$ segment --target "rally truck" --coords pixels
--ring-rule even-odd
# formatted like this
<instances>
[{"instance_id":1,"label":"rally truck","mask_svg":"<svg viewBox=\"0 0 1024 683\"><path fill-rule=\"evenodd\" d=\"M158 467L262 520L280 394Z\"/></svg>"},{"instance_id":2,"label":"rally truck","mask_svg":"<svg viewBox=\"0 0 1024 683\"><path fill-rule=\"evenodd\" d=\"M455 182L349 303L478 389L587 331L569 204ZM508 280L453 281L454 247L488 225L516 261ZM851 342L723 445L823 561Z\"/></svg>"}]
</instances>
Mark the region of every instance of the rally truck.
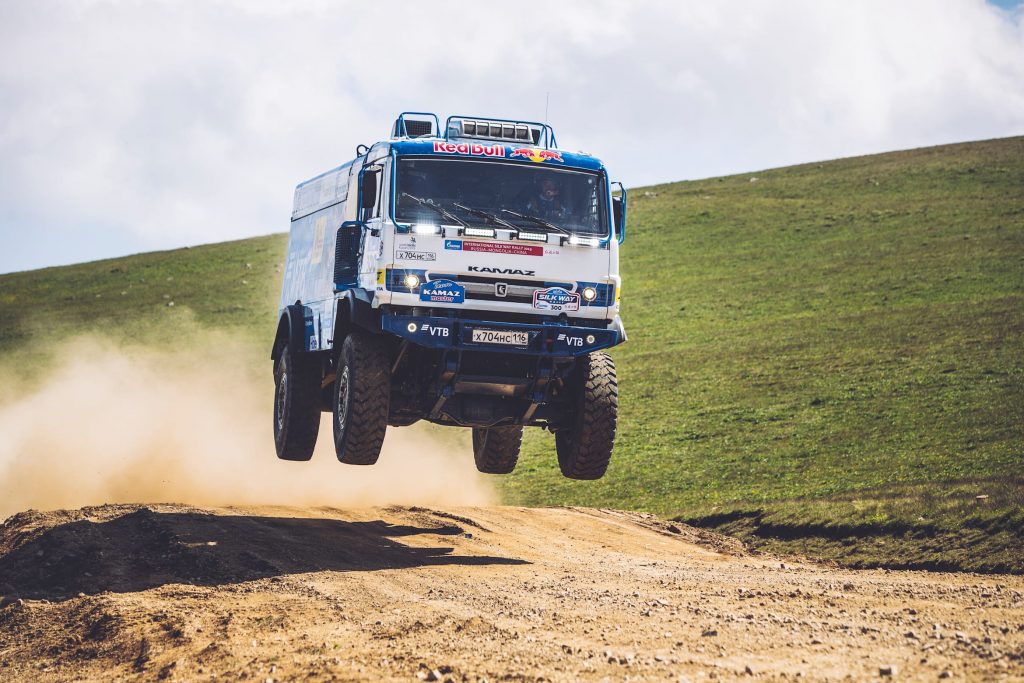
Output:
<instances>
[{"instance_id":1,"label":"rally truck","mask_svg":"<svg viewBox=\"0 0 1024 683\"><path fill-rule=\"evenodd\" d=\"M618 396L614 363L605 350L627 339L620 317L619 247L625 237L627 194L595 156L559 150L553 128L546 123L451 115L442 127L436 113L406 112L398 116L387 140L357 147L355 159L296 186L278 321L272 352L275 382L274 429L277 456L286 460L310 460L317 439L321 413L331 413L336 454L342 463L369 465L378 461L387 426L407 426L419 421L471 428L475 464L482 473L506 474L516 466L525 426L553 431L560 472L572 479L598 479L608 468L616 432Z\"/></svg>"}]
</instances>

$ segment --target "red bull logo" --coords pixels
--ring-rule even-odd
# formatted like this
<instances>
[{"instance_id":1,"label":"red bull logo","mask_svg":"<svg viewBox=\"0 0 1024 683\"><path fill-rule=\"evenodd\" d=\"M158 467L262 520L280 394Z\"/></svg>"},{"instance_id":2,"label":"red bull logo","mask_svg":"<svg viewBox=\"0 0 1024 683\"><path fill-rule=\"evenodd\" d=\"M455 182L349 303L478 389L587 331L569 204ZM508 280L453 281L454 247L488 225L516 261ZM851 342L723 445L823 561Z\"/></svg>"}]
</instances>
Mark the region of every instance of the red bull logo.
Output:
<instances>
[{"instance_id":1,"label":"red bull logo","mask_svg":"<svg viewBox=\"0 0 1024 683\"><path fill-rule=\"evenodd\" d=\"M456 154L462 154L493 157L505 157L505 149L504 145L498 144L488 145L477 143L465 143L443 142L438 141L433 143L433 150L435 153Z\"/></svg>"},{"instance_id":2,"label":"red bull logo","mask_svg":"<svg viewBox=\"0 0 1024 683\"><path fill-rule=\"evenodd\" d=\"M522 157L538 163L550 160L564 162L560 152L549 150L545 150L529 148L516 148L511 151L510 158Z\"/></svg>"}]
</instances>

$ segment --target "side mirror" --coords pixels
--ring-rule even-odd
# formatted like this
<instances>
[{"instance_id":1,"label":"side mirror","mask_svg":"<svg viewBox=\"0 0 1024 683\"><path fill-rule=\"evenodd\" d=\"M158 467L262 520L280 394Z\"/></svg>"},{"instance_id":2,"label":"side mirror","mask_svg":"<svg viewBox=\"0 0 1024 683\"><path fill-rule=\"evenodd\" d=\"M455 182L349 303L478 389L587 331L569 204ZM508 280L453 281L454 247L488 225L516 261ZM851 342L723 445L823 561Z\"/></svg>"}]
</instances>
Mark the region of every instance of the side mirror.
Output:
<instances>
[{"instance_id":1,"label":"side mirror","mask_svg":"<svg viewBox=\"0 0 1024 683\"><path fill-rule=\"evenodd\" d=\"M377 201L378 187L378 180L381 170L380 165L363 168L361 182L360 209L367 210L373 209Z\"/></svg>"},{"instance_id":2,"label":"side mirror","mask_svg":"<svg viewBox=\"0 0 1024 683\"><path fill-rule=\"evenodd\" d=\"M625 240L626 231L627 192L621 182L612 182L613 186L618 186L619 196L612 196L612 210L614 230L617 240L620 244Z\"/></svg>"}]
</instances>

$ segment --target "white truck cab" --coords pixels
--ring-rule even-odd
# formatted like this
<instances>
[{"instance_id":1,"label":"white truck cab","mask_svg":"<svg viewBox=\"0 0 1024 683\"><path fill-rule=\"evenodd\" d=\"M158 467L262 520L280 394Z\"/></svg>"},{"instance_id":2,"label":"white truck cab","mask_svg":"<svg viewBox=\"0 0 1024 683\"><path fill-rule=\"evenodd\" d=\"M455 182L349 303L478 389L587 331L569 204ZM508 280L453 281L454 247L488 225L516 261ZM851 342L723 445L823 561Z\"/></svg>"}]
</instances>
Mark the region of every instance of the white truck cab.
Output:
<instances>
[{"instance_id":1,"label":"white truck cab","mask_svg":"<svg viewBox=\"0 0 1024 683\"><path fill-rule=\"evenodd\" d=\"M272 353L276 381L274 426L278 457L304 461L311 457L322 411L332 413L337 457L348 464L372 464L377 461L387 425L405 426L422 419L439 424L473 428L474 459L481 472L508 473L515 467L525 425L553 430L561 469L568 478L593 479L603 476L612 454L617 414L617 387L613 362L603 350L626 340L619 314L619 245L625 237L626 192L619 184L617 196L601 162L592 156L559 151L552 127L540 123L452 115L442 129L437 115L407 111L396 119L390 139L357 149L356 159L298 185L295 194L278 326Z\"/></svg>"}]
</instances>

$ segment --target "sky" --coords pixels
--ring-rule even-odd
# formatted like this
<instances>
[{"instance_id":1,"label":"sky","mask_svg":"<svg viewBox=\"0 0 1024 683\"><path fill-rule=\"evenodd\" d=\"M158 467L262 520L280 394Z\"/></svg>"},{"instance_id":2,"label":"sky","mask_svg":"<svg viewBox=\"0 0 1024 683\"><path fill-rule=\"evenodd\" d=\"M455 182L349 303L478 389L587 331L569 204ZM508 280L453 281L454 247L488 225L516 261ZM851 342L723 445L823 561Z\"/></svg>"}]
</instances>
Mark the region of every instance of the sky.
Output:
<instances>
[{"instance_id":1,"label":"sky","mask_svg":"<svg viewBox=\"0 0 1024 683\"><path fill-rule=\"evenodd\" d=\"M744 172L811 161L946 143L1024 134L1024 7L1015 0L777 0L626 2L588 1L495 3L214 0L169 2L113 0L0 0L0 273L287 231L294 185L352 158L357 144L385 139L397 112L410 110L539 120L547 116L563 149L588 151L603 159L612 177L631 187Z\"/></svg>"}]
</instances>

